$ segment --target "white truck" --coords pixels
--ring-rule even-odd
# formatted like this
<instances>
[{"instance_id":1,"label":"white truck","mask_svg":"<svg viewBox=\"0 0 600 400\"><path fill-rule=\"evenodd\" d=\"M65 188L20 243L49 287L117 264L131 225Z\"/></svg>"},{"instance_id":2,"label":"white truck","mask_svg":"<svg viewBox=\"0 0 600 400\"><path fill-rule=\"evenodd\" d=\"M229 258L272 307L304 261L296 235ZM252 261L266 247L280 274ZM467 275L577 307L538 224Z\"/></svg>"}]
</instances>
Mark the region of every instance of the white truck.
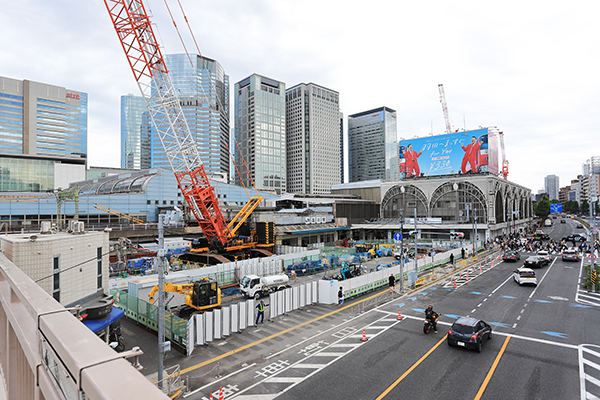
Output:
<instances>
[{"instance_id":1,"label":"white truck","mask_svg":"<svg viewBox=\"0 0 600 400\"><path fill-rule=\"evenodd\" d=\"M546 219L544 224L546 225L544 226L552 226L552 220L548 218L549 219Z\"/></svg>"},{"instance_id":2,"label":"white truck","mask_svg":"<svg viewBox=\"0 0 600 400\"><path fill-rule=\"evenodd\" d=\"M246 298L250 298L259 299L259 298L275 291L284 289L288 287L289 277L286 275L280 274L282 275L276 275L264 277L260 277L256 275L250 275L244 276L240 284L240 290Z\"/></svg>"}]
</instances>

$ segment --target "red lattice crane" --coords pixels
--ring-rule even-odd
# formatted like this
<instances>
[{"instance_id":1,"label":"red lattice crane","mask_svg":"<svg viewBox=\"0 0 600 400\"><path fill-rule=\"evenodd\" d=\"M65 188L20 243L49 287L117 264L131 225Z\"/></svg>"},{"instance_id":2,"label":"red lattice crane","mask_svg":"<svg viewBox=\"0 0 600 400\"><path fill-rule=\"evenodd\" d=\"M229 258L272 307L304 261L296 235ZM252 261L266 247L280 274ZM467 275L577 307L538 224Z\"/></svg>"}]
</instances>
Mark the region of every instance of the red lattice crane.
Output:
<instances>
[{"instance_id":1,"label":"red lattice crane","mask_svg":"<svg viewBox=\"0 0 600 400\"><path fill-rule=\"evenodd\" d=\"M219 207L218 199L206 173L195 142L188 125L154 33L147 13L141 0L104 0L130 66L149 111L150 117L160 139L177 180L183 196L212 248L220 250L227 248L237 229L263 199L259 196L251 198L244 208L228 226ZM238 223L236 227L232 228L234 221Z\"/></svg>"}]
</instances>

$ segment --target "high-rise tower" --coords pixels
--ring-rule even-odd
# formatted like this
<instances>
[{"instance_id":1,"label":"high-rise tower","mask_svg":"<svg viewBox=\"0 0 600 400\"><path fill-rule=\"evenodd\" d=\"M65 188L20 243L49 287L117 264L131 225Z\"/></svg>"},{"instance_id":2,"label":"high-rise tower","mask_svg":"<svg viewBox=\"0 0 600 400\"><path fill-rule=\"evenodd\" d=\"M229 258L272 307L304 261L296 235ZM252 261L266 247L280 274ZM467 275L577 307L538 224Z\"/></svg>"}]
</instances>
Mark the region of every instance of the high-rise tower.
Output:
<instances>
[{"instance_id":1,"label":"high-rise tower","mask_svg":"<svg viewBox=\"0 0 600 400\"><path fill-rule=\"evenodd\" d=\"M191 132L197 142L198 150L207 173L212 173L229 175L230 158L229 153L230 128L229 115L229 77L217 61L194 54L172 54L164 56L173 86L177 89L177 94ZM154 127L152 127L151 142L151 167L159 167L170 168L170 164Z\"/></svg>"},{"instance_id":2,"label":"high-rise tower","mask_svg":"<svg viewBox=\"0 0 600 400\"><path fill-rule=\"evenodd\" d=\"M242 184L247 187L253 187L253 182L259 190L280 194L286 191L286 128L285 105L285 83L274 80L257 74L254 74L235 84L234 94L235 98L235 159L238 170L236 174L236 184Z\"/></svg>"},{"instance_id":3,"label":"high-rise tower","mask_svg":"<svg viewBox=\"0 0 600 400\"><path fill-rule=\"evenodd\" d=\"M349 182L363 181L376 179L399 180L398 145L397 134L396 111L386 107L371 110L351 115L348 118L349 173Z\"/></svg>"},{"instance_id":4,"label":"high-rise tower","mask_svg":"<svg viewBox=\"0 0 600 400\"><path fill-rule=\"evenodd\" d=\"M287 192L310 194L327 194L331 192L331 186L342 183L341 176L341 153L342 145L340 133L339 93L312 83L307 84L301 83L286 90L286 130L287 152Z\"/></svg>"}]
</instances>

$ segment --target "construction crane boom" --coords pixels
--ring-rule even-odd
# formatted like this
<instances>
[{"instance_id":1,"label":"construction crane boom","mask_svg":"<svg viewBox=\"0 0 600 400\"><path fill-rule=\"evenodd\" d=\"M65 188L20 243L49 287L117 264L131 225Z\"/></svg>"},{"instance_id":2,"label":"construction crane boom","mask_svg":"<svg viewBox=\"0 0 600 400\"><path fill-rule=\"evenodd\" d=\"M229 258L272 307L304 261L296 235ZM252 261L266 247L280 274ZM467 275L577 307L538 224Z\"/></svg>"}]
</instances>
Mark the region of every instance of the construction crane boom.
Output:
<instances>
[{"instance_id":1,"label":"construction crane boom","mask_svg":"<svg viewBox=\"0 0 600 400\"><path fill-rule=\"evenodd\" d=\"M219 207L218 199L206 173L195 142L186 120L174 86L171 81L164 59L153 31L149 17L141 0L104 0L108 11L130 66L149 111L150 116L177 180L181 191L186 201L212 248L221 249L228 247L229 240L234 237L235 231L228 226ZM258 196L252 202L252 212L263 198ZM244 220L249 215L246 209L246 214Z\"/></svg>"},{"instance_id":2,"label":"construction crane boom","mask_svg":"<svg viewBox=\"0 0 600 400\"><path fill-rule=\"evenodd\" d=\"M505 180L507 180L507 177L509 172L508 167L509 163L507 159L506 160L505 152L504 135L502 131L499 134L501 148L502 160L502 174Z\"/></svg>"},{"instance_id":3,"label":"construction crane boom","mask_svg":"<svg viewBox=\"0 0 600 400\"><path fill-rule=\"evenodd\" d=\"M438 84L438 86L440 97L440 103L441 101L444 116L446 129L446 133L450 133L452 132L447 105L446 101L445 94L443 87L443 84Z\"/></svg>"},{"instance_id":4,"label":"construction crane boom","mask_svg":"<svg viewBox=\"0 0 600 400\"><path fill-rule=\"evenodd\" d=\"M130 221L136 224L144 224L144 221L135 217L129 215L115 210L97 203L94 203L94 207L97 209Z\"/></svg>"}]
</instances>

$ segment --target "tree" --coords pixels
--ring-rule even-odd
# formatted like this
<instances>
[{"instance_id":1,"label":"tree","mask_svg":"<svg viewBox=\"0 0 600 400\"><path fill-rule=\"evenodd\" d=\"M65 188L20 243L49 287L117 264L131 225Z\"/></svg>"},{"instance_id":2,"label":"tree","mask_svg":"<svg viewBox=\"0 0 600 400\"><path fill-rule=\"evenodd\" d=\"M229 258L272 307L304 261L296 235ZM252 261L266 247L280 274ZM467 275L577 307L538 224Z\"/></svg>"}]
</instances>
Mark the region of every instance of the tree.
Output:
<instances>
[{"instance_id":1,"label":"tree","mask_svg":"<svg viewBox=\"0 0 600 400\"><path fill-rule=\"evenodd\" d=\"M581 201L580 212L584 214L589 214L590 208L590 207L589 203L587 199L585 199Z\"/></svg>"},{"instance_id":2,"label":"tree","mask_svg":"<svg viewBox=\"0 0 600 400\"><path fill-rule=\"evenodd\" d=\"M579 205L577 201L569 200L565 202L563 206L564 211L568 213L579 213Z\"/></svg>"},{"instance_id":3,"label":"tree","mask_svg":"<svg viewBox=\"0 0 600 400\"><path fill-rule=\"evenodd\" d=\"M543 195L540 201L536 202L535 206L534 207L534 213L539 216L543 219L546 219L547 217L550 213L550 201L548 197L549 196Z\"/></svg>"}]
</instances>

